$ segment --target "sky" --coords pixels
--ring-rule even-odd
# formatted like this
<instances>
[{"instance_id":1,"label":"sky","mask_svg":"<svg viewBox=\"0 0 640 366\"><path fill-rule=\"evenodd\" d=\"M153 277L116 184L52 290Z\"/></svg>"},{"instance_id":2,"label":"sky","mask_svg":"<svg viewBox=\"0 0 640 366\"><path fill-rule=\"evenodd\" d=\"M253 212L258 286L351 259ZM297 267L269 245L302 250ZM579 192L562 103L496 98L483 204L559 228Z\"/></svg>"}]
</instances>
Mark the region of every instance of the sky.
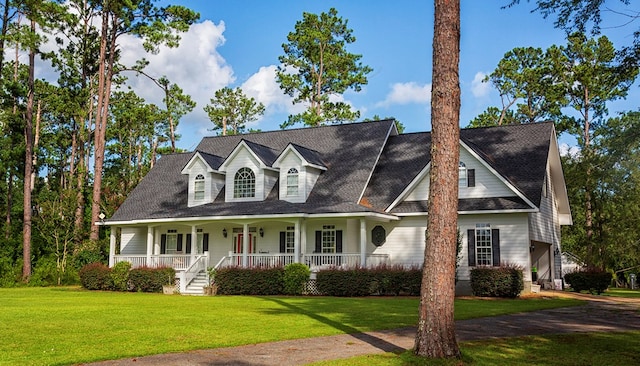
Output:
<instances>
[{"instance_id":1,"label":"sky","mask_svg":"<svg viewBox=\"0 0 640 366\"><path fill-rule=\"evenodd\" d=\"M171 82L179 85L198 104L193 111L181 119L177 132L182 136L177 147L192 151L202 137L216 135L210 130L213 126L203 109L217 89L241 87L245 93L265 105L266 111L262 118L247 127L265 131L276 130L289 114L298 113L303 107L291 104L291 98L283 94L275 80L278 56L283 55L282 45L304 12L319 14L334 7L352 30L356 41L348 46L347 51L362 55L361 62L374 69L368 76L368 82L359 93L348 91L341 97L361 114L361 120L375 116L396 118L406 127L405 132L430 131L430 99L433 23L433 5L431 1L417 0L376 1L368 0L331 1L307 0L250 0L234 1L176 0L171 2L162 0L158 4L184 5L200 13L201 20L183 35L180 47L172 49L163 47L157 55L144 54L139 39L131 37L121 38L122 60L127 65L144 56L150 62L145 72L156 77L166 76ZM509 0L461 0L461 35L460 80L462 99L460 126L464 127L487 107L501 105L498 93L487 83L481 83L482 78L493 71L504 54L515 47L540 47L544 50L554 44L566 45L565 32L554 28L552 19L545 19L538 13L531 13L535 5L524 1L520 5L506 9L501 9ZM163 92L150 81L133 73L129 75L129 85L148 102L162 105ZM604 30L617 48L631 43L632 32L637 26ZM637 110L640 91L636 84L627 100L615 103L610 108L610 112L632 109ZM576 143L568 138L564 139L568 145Z\"/></svg>"}]
</instances>

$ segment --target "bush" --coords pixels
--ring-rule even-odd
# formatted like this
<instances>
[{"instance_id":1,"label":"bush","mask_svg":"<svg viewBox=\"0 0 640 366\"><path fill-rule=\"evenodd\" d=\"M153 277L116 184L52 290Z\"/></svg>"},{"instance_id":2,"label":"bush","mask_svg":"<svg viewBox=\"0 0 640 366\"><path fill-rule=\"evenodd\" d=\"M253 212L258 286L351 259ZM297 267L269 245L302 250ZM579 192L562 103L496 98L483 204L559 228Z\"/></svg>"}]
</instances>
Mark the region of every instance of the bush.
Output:
<instances>
[{"instance_id":1,"label":"bush","mask_svg":"<svg viewBox=\"0 0 640 366\"><path fill-rule=\"evenodd\" d=\"M308 266L304 264L300 263L290 263L284 267L283 281L284 293L290 295L300 295L303 293L304 287L310 276L310 270Z\"/></svg>"},{"instance_id":2,"label":"bush","mask_svg":"<svg viewBox=\"0 0 640 366\"><path fill-rule=\"evenodd\" d=\"M564 278L567 283L569 283L574 292L587 291L594 293L600 294L608 288L612 280L612 274L609 272L591 270L585 271L578 271L565 274Z\"/></svg>"},{"instance_id":3,"label":"bush","mask_svg":"<svg viewBox=\"0 0 640 366\"><path fill-rule=\"evenodd\" d=\"M218 294L229 295L279 295L284 293L284 271L283 267L271 268L262 267L258 268L227 267L216 270L215 281L218 286Z\"/></svg>"},{"instance_id":4,"label":"bush","mask_svg":"<svg viewBox=\"0 0 640 366\"><path fill-rule=\"evenodd\" d=\"M372 271L365 268L355 268L349 269L334 268L325 270L318 271L316 280L317 288L322 294L330 296L348 297L367 296L371 294L373 285L375 278Z\"/></svg>"},{"instance_id":5,"label":"bush","mask_svg":"<svg viewBox=\"0 0 640 366\"><path fill-rule=\"evenodd\" d=\"M102 263L97 262L95 263L87 264L79 270L80 281L83 287L89 290L111 290L113 286L111 279L111 269Z\"/></svg>"},{"instance_id":6,"label":"bush","mask_svg":"<svg viewBox=\"0 0 640 366\"><path fill-rule=\"evenodd\" d=\"M145 267L141 267L130 270L129 274L129 279L132 291L145 292L162 292L163 285L171 285L175 284L175 270L170 267L159 267L155 268Z\"/></svg>"},{"instance_id":7,"label":"bush","mask_svg":"<svg viewBox=\"0 0 640 366\"><path fill-rule=\"evenodd\" d=\"M129 287L129 273L131 269L131 263L127 262L117 262L111 271L111 277L113 285L114 290L119 291L127 291Z\"/></svg>"},{"instance_id":8,"label":"bush","mask_svg":"<svg viewBox=\"0 0 640 366\"><path fill-rule=\"evenodd\" d=\"M420 268L416 267L411 267L407 268L399 265L392 266L382 265L369 270L373 275L372 294L383 295L388 296L393 295L397 296L402 295L419 296L422 278L422 272Z\"/></svg>"},{"instance_id":9,"label":"bush","mask_svg":"<svg viewBox=\"0 0 640 366\"><path fill-rule=\"evenodd\" d=\"M475 296L492 297L499 297L514 298L518 297L524 288L523 272L521 267L512 265L503 265L499 267L479 267L471 269L471 285L472 291Z\"/></svg>"}]
</instances>

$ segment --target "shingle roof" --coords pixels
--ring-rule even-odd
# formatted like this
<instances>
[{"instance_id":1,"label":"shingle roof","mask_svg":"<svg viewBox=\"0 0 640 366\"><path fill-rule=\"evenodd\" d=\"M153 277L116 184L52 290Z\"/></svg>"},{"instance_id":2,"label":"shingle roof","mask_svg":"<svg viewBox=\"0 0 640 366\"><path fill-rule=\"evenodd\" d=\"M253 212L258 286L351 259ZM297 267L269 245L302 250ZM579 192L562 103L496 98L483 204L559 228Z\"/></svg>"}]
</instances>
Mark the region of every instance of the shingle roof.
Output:
<instances>
[{"instance_id":1,"label":"shingle roof","mask_svg":"<svg viewBox=\"0 0 640 366\"><path fill-rule=\"evenodd\" d=\"M164 155L108 221L121 221L183 217L311 213L384 212L430 162L431 133L417 133L389 136L394 120L381 121L267 132L245 135L223 136L204 138L196 149L212 168L217 169L242 140L270 167L278 156L290 143L308 162L328 168L319 177L305 203L290 203L278 199L278 183L263 202L224 202L224 188L212 203L194 207L187 207L188 176L179 173L194 153ZM553 131L553 123L532 124L469 129L461 129L461 140L535 205L540 204L548 154ZM524 200L515 196L459 200L459 210L466 211L531 208ZM391 213L426 212L426 202L401 202Z\"/></svg>"}]
</instances>

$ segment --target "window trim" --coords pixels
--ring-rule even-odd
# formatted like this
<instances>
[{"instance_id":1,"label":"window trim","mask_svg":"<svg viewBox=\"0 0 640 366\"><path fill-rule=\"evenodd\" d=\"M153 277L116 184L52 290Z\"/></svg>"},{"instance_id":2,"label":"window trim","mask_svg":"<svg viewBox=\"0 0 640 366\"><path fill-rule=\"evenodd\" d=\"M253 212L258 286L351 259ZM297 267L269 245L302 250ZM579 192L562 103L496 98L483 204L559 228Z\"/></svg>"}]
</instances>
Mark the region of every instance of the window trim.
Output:
<instances>
[{"instance_id":1,"label":"window trim","mask_svg":"<svg viewBox=\"0 0 640 366\"><path fill-rule=\"evenodd\" d=\"M467 187L468 183L468 173L467 175L468 170L465 163L463 161L459 161L459 168L458 174L459 172L458 183L458 187Z\"/></svg>"},{"instance_id":2,"label":"window trim","mask_svg":"<svg viewBox=\"0 0 640 366\"><path fill-rule=\"evenodd\" d=\"M299 195L299 170L293 167L288 170L286 177L286 194L288 197L297 196Z\"/></svg>"},{"instance_id":3,"label":"window trim","mask_svg":"<svg viewBox=\"0 0 640 366\"><path fill-rule=\"evenodd\" d=\"M200 174L198 174L194 179L194 196L193 196L195 201L201 201L205 199L205 179L204 175Z\"/></svg>"},{"instance_id":4,"label":"window trim","mask_svg":"<svg viewBox=\"0 0 640 366\"><path fill-rule=\"evenodd\" d=\"M335 225L323 225L321 233L321 254L333 254L337 253L337 235Z\"/></svg>"},{"instance_id":5,"label":"window trim","mask_svg":"<svg viewBox=\"0 0 640 366\"><path fill-rule=\"evenodd\" d=\"M491 225L488 223L479 223L475 225L474 233L475 237L475 262L477 266L493 266L493 241Z\"/></svg>"},{"instance_id":6,"label":"window trim","mask_svg":"<svg viewBox=\"0 0 640 366\"><path fill-rule=\"evenodd\" d=\"M233 198L255 198L256 190L256 178L255 174L251 168L243 167L238 170L234 176Z\"/></svg>"}]
</instances>

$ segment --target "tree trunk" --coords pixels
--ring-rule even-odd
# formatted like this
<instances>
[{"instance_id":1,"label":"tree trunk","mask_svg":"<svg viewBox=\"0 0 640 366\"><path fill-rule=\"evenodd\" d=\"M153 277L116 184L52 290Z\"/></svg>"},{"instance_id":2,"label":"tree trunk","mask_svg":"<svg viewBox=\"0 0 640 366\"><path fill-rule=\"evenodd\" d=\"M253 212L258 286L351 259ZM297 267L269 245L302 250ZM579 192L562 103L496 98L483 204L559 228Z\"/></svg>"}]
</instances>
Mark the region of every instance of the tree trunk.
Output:
<instances>
[{"instance_id":1,"label":"tree trunk","mask_svg":"<svg viewBox=\"0 0 640 366\"><path fill-rule=\"evenodd\" d=\"M415 353L420 356L433 358L460 357L460 352L456 339L454 317L455 271L457 236L458 182L459 147L459 122L460 100L459 73L460 7L459 0L436 0L433 51L432 99L431 103L432 135L430 185L428 208L428 232L425 249L418 328L415 344Z\"/></svg>"},{"instance_id":2,"label":"tree trunk","mask_svg":"<svg viewBox=\"0 0 640 366\"><path fill-rule=\"evenodd\" d=\"M22 280L27 283L31 275L31 243L32 221L32 188L33 158L34 160L33 147L34 142L33 129L34 87L35 47L31 45L29 55L28 90L24 132L25 136L25 163L23 213L23 267ZM31 19L31 32L36 33L35 21Z\"/></svg>"}]
</instances>

